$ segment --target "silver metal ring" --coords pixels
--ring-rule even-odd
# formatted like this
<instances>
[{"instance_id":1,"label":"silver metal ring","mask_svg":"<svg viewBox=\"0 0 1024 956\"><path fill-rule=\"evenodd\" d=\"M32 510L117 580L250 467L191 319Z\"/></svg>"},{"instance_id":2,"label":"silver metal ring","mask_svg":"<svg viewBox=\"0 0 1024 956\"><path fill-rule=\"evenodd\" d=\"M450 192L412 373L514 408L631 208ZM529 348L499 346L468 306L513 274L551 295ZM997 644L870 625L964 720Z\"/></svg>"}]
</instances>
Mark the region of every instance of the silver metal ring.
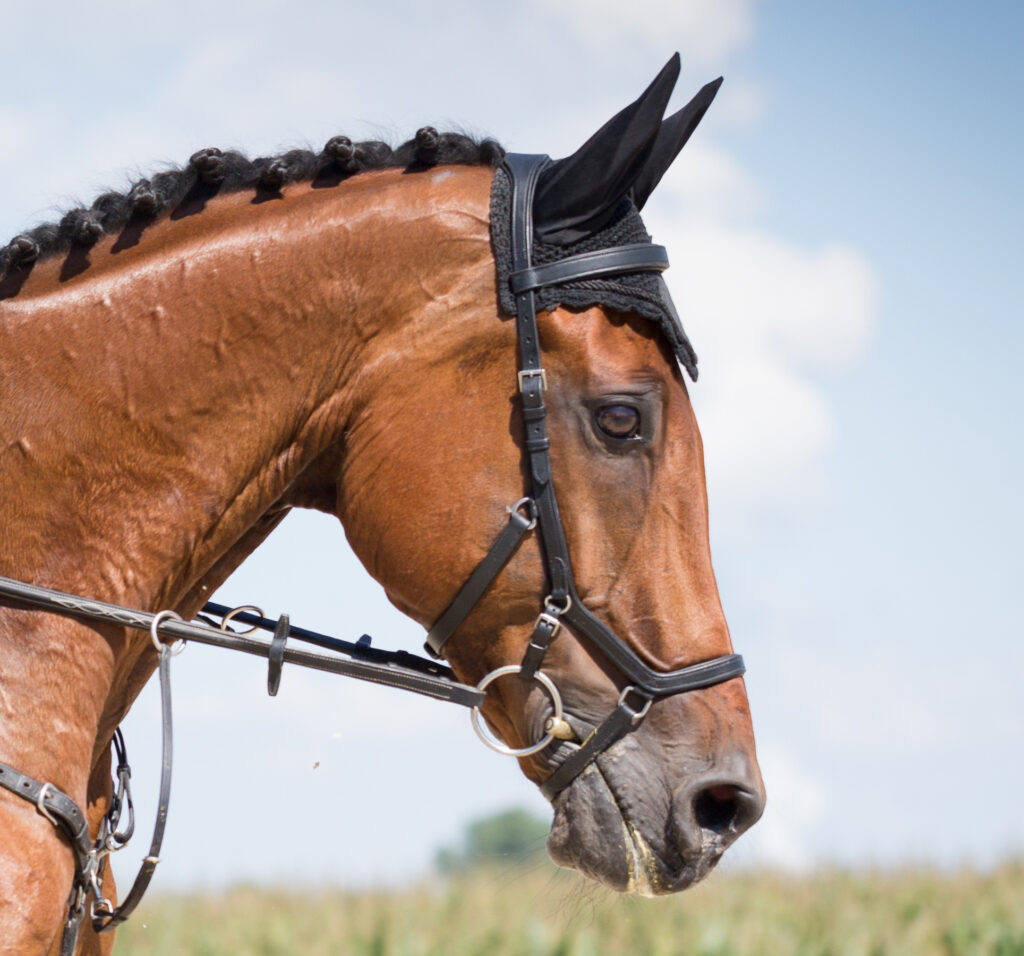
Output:
<instances>
[{"instance_id":1,"label":"silver metal ring","mask_svg":"<svg viewBox=\"0 0 1024 956\"><path fill-rule=\"evenodd\" d=\"M544 598L543 605L546 612L557 617L568 612L572 605L572 597L568 594L564 594L564 606L560 607L554 604L553 596L549 594Z\"/></svg>"},{"instance_id":2,"label":"silver metal ring","mask_svg":"<svg viewBox=\"0 0 1024 956\"><path fill-rule=\"evenodd\" d=\"M532 507L528 508L530 513L529 522L526 530L531 530L537 526L537 520L536 505L531 497L523 497L510 506L506 506L506 510L510 515L517 512L522 508L528 504Z\"/></svg>"},{"instance_id":3,"label":"silver metal ring","mask_svg":"<svg viewBox=\"0 0 1024 956\"><path fill-rule=\"evenodd\" d=\"M150 633L152 642L158 653L162 653L167 646L160 641L158 632L161 624L166 620L173 619L179 621L184 621L175 611L167 609L156 613L153 618L150 627ZM185 646L184 640L182 640L178 647L169 652L175 656L183 651Z\"/></svg>"},{"instance_id":4,"label":"silver metal ring","mask_svg":"<svg viewBox=\"0 0 1024 956\"><path fill-rule=\"evenodd\" d=\"M253 633L259 629L256 624L245 631L229 631L227 626L233 619L235 615L247 611L255 613L259 618L265 618L266 616L263 610L257 606L251 605L244 605L233 608L224 614L219 625L221 631L232 633L240 636L244 636Z\"/></svg>"},{"instance_id":5,"label":"silver metal ring","mask_svg":"<svg viewBox=\"0 0 1024 956\"><path fill-rule=\"evenodd\" d=\"M546 733L542 739L531 746L516 749L508 746L485 731L480 721L480 708L474 705L471 709L471 721L476 734L486 746L501 754L517 757L528 756L538 752L550 744L554 738L552 733ZM556 687L549 677L540 671L535 671L533 676L547 691L554 707L553 719L560 721L563 717L563 707L560 695ZM476 690L483 692L495 679L506 675L520 673L522 669L521 665L506 665L491 672L478 683Z\"/></svg>"},{"instance_id":6,"label":"silver metal ring","mask_svg":"<svg viewBox=\"0 0 1024 956\"><path fill-rule=\"evenodd\" d=\"M640 710L633 713L632 718L632 722L634 725L638 723L645 717L653 702L653 698L646 698L644 704ZM617 702L618 706L624 704L629 693L636 691L635 686L629 685L624 688L619 697Z\"/></svg>"}]
</instances>

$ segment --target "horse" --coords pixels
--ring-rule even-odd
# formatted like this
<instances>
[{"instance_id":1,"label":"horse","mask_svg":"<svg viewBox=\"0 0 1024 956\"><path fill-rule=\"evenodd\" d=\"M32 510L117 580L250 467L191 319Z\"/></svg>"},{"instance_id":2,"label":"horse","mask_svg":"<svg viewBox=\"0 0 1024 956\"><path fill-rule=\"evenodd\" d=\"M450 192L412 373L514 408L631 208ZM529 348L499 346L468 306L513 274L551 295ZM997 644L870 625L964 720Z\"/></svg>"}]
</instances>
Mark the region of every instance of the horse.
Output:
<instances>
[{"instance_id":1,"label":"horse","mask_svg":"<svg viewBox=\"0 0 1024 956\"><path fill-rule=\"evenodd\" d=\"M659 274L666 263L641 226L638 212L707 109L717 82L668 119L663 115L680 69L677 54L642 95L563 161L529 156L517 169L497 143L424 128L400 148L334 136L323 149L254 160L214 149L17 237L0 251L0 575L136 608L171 609L187 621L293 507L335 514L357 556L398 608L425 626L460 681L487 687L482 710L488 732L518 757L525 776L546 788L555 813L547 847L553 859L619 891L657 895L681 890L707 875L727 847L761 816L764 798L746 693L711 567L702 444L681 370L696 376L696 360ZM126 629L1 599L0 609L0 761L82 807L94 840L114 801L110 748L117 726L158 664L153 642ZM57 953L76 870L67 840L34 804L0 787L0 953ZM75 952L110 953L113 938L85 922Z\"/></svg>"}]
</instances>

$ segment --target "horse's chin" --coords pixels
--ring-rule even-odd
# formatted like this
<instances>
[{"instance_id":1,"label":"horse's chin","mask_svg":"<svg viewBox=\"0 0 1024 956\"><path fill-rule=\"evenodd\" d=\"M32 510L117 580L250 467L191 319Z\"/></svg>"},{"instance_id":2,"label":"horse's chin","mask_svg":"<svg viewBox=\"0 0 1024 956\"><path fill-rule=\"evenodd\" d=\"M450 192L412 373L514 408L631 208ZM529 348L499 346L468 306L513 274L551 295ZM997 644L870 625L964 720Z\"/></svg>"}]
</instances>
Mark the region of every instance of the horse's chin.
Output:
<instances>
[{"instance_id":1,"label":"horse's chin","mask_svg":"<svg viewBox=\"0 0 1024 956\"><path fill-rule=\"evenodd\" d=\"M648 815L630 811L597 764L593 764L553 800L555 814L547 844L548 851L555 864L576 870L616 891L651 897L679 892L700 881L712 870L726 848L722 842L707 840L699 850L684 855L667 849L664 839L655 835L667 830L667 821L640 817ZM648 806L642 799L639 807Z\"/></svg>"}]
</instances>

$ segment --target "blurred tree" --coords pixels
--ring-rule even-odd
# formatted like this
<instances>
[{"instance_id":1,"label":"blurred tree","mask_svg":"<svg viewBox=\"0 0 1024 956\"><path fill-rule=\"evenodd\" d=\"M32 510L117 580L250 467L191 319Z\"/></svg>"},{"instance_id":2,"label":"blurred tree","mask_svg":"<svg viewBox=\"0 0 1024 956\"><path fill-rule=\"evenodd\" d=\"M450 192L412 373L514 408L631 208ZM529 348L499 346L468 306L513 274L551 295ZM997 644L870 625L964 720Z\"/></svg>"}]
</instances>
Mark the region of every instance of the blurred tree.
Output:
<instances>
[{"instance_id":1,"label":"blurred tree","mask_svg":"<svg viewBox=\"0 0 1024 956\"><path fill-rule=\"evenodd\" d=\"M535 862L545 857L545 844L549 824L518 807L469 822L458 845L441 848L436 854L435 863L441 873L459 872L480 865L505 865L516 866Z\"/></svg>"}]
</instances>

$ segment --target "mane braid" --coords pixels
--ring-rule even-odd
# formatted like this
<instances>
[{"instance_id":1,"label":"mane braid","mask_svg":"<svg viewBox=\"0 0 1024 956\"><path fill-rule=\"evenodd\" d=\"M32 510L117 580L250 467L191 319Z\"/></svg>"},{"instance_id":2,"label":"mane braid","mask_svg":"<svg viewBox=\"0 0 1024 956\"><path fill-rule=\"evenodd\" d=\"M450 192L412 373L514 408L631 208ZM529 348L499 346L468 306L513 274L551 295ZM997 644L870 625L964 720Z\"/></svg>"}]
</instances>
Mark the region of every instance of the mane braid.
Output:
<instances>
[{"instance_id":1,"label":"mane braid","mask_svg":"<svg viewBox=\"0 0 1024 956\"><path fill-rule=\"evenodd\" d=\"M34 262L79 248L86 250L105 236L116 234L130 224L143 228L152 220L193 200L200 204L215 195L252 189L259 198L275 198L284 184L309 181L327 188L364 171L394 168L421 171L440 165L485 165L497 168L505 154L502 146L492 139L476 140L459 133L440 133L432 127L424 127L410 140L395 148L378 141L353 142L346 136L333 136L319 153L297 148L275 156L251 160L241 153L208 148L195 152L184 167L167 170L136 182L124 193L108 192L98 196L90 206L70 210L56 223L43 224L15 237L0 249L0 276L30 267Z\"/></svg>"}]
</instances>

